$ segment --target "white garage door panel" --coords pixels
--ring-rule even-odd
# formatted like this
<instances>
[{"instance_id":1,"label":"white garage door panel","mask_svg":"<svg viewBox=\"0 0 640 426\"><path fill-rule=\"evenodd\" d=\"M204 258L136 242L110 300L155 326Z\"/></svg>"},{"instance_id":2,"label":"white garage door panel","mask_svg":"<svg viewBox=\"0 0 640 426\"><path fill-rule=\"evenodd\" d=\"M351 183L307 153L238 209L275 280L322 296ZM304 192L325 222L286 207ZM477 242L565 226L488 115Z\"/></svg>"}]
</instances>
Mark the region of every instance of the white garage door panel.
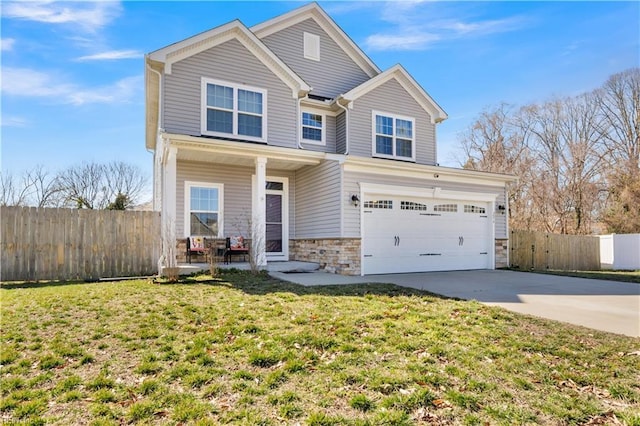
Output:
<instances>
[{"instance_id":1,"label":"white garage door panel","mask_svg":"<svg viewBox=\"0 0 640 426\"><path fill-rule=\"evenodd\" d=\"M489 203L442 200L427 200L385 195L366 196L363 211L363 270L365 274L478 269L491 268L490 262L492 258L489 251L492 244L491 219L486 213L489 209ZM455 209L457 211L439 211L439 210Z\"/></svg>"}]
</instances>

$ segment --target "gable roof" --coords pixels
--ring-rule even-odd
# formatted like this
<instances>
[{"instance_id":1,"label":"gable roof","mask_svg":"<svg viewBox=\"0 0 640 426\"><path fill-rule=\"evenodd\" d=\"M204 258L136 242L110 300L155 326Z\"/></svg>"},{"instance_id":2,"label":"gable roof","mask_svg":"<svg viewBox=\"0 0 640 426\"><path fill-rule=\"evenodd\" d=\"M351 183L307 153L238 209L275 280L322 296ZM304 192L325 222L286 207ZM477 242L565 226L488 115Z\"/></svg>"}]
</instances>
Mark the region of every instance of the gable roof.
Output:
<instances>
[{"instance_id":1,"label":"gable roof","mask_svg":"<svg viewBox=\"0 0 640 426\"><path fill-rule=\"evenodd\" d=\"M249 28L257 37L261 39L291 26L295 25L308 19L313 19L338 46L371 78L379 74L381 71L371 60L317 3L313 2L289 12Z\"/></svg>"},{"instance_id":2,"label":"gable roof","mask_svg":"<svg viewBox=\"0 0 640 426\"><path fill-rule=\"evenodd\" d=\"M156 130L160 125L160 72L171 74L173 64L177 62L231 40L237 40L291 89L293 99L302 97L312 90L311 86L307 83L279 58L239 20L235 20L228 23L167 46L145 55L146 128L146 147L152 150L155 146Z\"/></svg>"},{"instance_id":3,"label":"gable roof","mask_svg":"<svg viewBox=\"0 0 640 426\"><path fill-rule=\"evenodd\" d=\"M155 51L146 56L150 60L164 63L164 73L171 74L171 66L177 62L233 39L237 40L251 52L275 74L279 76L293 91L295 97L299 96L299 92L307 92L312 89L309 85L278 57L239 20L235 20Z\"/></svg>"},{"instance_id":4,"label":"gable roof","mask_svg":"<svg viewBox=\"0 0 640 426\"><path fill-rule=\"evenodd\" d=\"M371 79L350 90L339 97L345 100L351 102L368 93L392 79L394 79L411 95L422 108L429 112L433 123L438 123L443 121L449 117L446 113L400 64L397 64Z\"/></svg>"}]
</instances>

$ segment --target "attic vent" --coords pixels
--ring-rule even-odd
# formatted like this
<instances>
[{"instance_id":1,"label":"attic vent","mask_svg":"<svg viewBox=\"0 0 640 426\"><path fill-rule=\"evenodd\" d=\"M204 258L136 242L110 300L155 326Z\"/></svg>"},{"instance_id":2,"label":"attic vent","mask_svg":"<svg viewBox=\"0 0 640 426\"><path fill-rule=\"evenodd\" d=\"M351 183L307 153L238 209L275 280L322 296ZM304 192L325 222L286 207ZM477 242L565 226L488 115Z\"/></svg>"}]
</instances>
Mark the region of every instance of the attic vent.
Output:
<instances>
[{"instance_id":1,"label":"attic vent","mask_svg":"<svg viewBox=\"0 0 640 426\"><path fill-rule=\"evenodd\" d=\"M320 59L320 36L304 32L304 58L319 61Z\"/></svg>"}]
</instances>

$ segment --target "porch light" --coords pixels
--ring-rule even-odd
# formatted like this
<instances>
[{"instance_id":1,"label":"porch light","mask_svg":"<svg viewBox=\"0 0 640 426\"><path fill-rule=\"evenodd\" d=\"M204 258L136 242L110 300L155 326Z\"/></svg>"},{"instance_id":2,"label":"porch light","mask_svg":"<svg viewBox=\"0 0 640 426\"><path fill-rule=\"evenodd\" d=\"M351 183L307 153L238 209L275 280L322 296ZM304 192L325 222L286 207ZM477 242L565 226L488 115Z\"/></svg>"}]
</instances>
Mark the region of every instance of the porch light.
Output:
<instances>
[{"instance_id":1,"label":"porch light","mask_svg":"<svg viewBox=\"0 0 640 426\"><path fill-rule=\"evenodd\" d=\"M353 194L351 197L351 201L354 206L357 207L358 207L359 203L359 198L357 194Z\"/></svg>"}]
</instances>

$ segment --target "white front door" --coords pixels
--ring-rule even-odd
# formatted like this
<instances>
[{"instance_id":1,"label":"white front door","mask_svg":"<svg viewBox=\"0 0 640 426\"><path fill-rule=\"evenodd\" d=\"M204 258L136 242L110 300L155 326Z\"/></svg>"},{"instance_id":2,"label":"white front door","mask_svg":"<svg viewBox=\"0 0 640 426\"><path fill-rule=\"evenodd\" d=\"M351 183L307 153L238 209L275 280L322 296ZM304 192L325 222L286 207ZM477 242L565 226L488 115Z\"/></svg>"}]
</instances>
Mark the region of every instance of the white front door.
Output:
<instances>
[{"instance_id":1,"label":"white front door","mask_svg":"<svg viewBox=\"0 0 640 426\"><path fill-rule=\"evenodd\" d=\"M265 238L266 254L268 260L288 260L288 179L277 177L267 177L266 186L266 207Z\"/></svg>"}]
</instances>

